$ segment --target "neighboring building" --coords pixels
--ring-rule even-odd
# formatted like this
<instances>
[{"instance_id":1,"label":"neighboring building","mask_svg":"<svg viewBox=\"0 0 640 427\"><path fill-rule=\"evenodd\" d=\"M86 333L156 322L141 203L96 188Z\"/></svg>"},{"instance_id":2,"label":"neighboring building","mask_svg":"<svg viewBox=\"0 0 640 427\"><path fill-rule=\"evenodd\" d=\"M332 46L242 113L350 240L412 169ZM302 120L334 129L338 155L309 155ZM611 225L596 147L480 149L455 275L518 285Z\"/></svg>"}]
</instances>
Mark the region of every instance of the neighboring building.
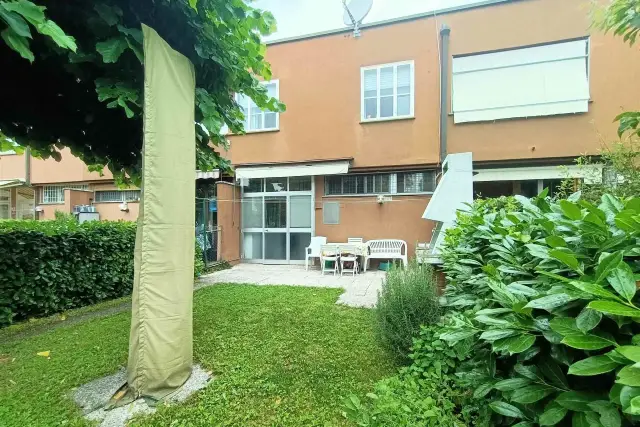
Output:
<instances>
[{"instance_id":1,"label":"neighboring building","mask_svg":"<svg viewBox=\"0 0 640 427\"><path fill-rule=\"evenodd\" d=\"M564 176L585 179L585 172L571 165L574 159L584 153L597 154L603 140L617 140L614 117L625 109L637 109L637 71L640 67L640 56L619 38L590 31L589 11L584 0L488 0L479 6L466 6L364 26L358 39L347 29L268 43L266 56L272 67L273 80L265 83L269 92L287 105L286 113L261 112L247 97L236 97L245 111L247 135L230 135L231 147L227 155L234 166L241 190L224 184L218 188L219 221L223 231L223 249L226 260L271 263L301 262L311 235L326 236L330 242L344 242L348 237L397 238L407 241L412 256L416 242L430 241L433 223L420 219L438 180L439 166L446 153L473 152L475 192L488 196L517 193L532 196L546 186L555 187Z\"/></svg>"},{"instance_id":2,"label":"neighboring building","mask_svg":"<svg viewBox=\"0 0 640 427\"><path fill-rule=\"evenodd\" d=\"M56 211L72 213L77 205L93 205L101 220L136 220L138 216L140 195L140 190L134 187L122 189L115 185L112 174L105 168L102 174L88 171L87 166L67 149L61 151L62 158L60 162L50 159L44 160L16 154L12 152L0 152L0 219L54 219ZM200 197L211 198L211 183L219 178L219 172L202 172L196 171L193 178L198 180Z\"/></svg>"}]
</instances>

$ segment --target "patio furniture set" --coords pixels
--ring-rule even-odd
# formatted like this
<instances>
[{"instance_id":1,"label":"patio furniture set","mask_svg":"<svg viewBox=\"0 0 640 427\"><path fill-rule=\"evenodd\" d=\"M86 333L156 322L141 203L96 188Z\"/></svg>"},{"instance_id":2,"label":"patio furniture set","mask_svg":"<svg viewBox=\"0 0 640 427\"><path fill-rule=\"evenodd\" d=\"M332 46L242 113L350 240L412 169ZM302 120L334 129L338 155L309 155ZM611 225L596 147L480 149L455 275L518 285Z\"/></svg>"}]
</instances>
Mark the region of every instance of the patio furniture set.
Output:
<instances>
[{"instance_id":1,"label":"patio furniture set","mask_svg":"<svg viewBox=\"0 0 640 427\"><path fill-rule=\"evenodd\" d=\"M371 259L392 260L397 259L401 260L406 268L408 262L407 255L407 245L405 241L394 239L377 239L364 242L362 238L348 238L346 243L327 243L327 237L316 236L311 238L310 244L306 249L305 269L309 269L309 261L316 258L320 259L321 274L332 271L334 275L348 273L357 274L362 270L366 272Z\"/></svg>"}]
</instances>

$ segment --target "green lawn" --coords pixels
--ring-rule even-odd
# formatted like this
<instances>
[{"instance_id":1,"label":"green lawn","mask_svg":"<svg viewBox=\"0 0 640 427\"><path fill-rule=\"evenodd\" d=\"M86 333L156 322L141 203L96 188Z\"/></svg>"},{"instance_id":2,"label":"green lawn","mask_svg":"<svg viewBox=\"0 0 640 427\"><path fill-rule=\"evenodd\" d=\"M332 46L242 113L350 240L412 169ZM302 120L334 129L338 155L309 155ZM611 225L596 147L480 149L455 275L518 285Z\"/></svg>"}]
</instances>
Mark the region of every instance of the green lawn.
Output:
<instances>
[{"instance_id":1,"label":"green lawn","mask_svg":"<svg viewBox=\"0 0 640 427\"><path fill-rule=\"evenodd\" d=\"M154 416L136 420L133 424L140 426L197 425L210 426L326 426L346 424L341 415L341 397L353 392L361 394L369 391L374 381L394 372L393 363L374 342L371 326L372 311L342 307L334 304L341 290L294 287L273 287L241 285L221 285L200 290L195 294L194 317L194 350L196 360L216 376L207 388L181 405L162 407ZM72 388L114 371L126 363L130 317L127 312L106 318L92 320L85 324L61 328L11 344L0 344L0 426L16 426L86 425L67 395ZM51 350L51 359L37 356L37 352Z\"/></svg>"}]
</instances>

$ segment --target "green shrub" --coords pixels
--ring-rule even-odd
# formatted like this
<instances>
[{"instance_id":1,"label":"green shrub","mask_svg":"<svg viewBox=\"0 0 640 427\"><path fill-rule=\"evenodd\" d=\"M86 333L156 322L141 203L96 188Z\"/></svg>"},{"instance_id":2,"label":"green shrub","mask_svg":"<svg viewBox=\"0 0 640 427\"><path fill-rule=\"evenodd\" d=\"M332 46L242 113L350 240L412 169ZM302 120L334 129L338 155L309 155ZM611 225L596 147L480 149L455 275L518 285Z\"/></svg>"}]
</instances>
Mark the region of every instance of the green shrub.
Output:
<instances>
[{"instance_id":1,"label":"green shrub","mask_svg":"<svg viewBox=\"0 0 640 427\"><path fill-rule=\"evenodd\" d=\"M194 267L194 277L198 277L204 274L206 266L205 267L204 256L203 251L201 246L196 240L195 244Z\"/></svg>"},{"instance_id":2,"label":"green shrub","mask_svg":"<svg viewBox=\"0 0 640 427\"><path fill-rule=\"evenodd\" d=\"M80 223L66 218L52 221L0 221L0 327L26 318L46 316L69 309L94 304L104 300L116 298L130 294L133 282L133 253L135 242L136 226L134 222L121 222L101 221ZM195 262L196 274L203 271L202 253L196 249Z\"/></svg>"},{"instance_id":3,"label":"green shrub","mask_svg":"<svg viewBox=\"0 0 640 427\"><path fill-rule=\"evenodd\" d=\"M531 200L518 196L518 208L493 210L479 204L470 214L463 214L454 233L446 241L442 254L448 283L445 290L446 324L439 337L469 357L457 370L460 384L474 390L475 398L490 398L495 424L524 426L547 425L598 426L610 427L636 424L640 413L640 367L634 365L640 361L640 312L636 281L640 270L640 197L623 200L604 194L598 207L580 198L580 194L574 194L569 199L551 202L545 198L546 192Z\"/></svg>"},{"instance_id":4,"label":"green shrub","mask_svg":"<svg viewBox=\"0 0 640 427\"><path fill-rule=\"evenodd\" d=\"M378 296L378 301L375 311L376 335L382 345L400 359L405 359L412 345L413 337L418 335L421 326L434 323L439 319L439 311L437 286L433 271L431 267L419 265L413 260L406 269L394 266L387 272L386 279Z\"/></svg>"},{"instance_id":5,"label":"green shrub","mask_svg":"<svg viewBox=\"0 0 640 427\"><path fill-rule=\"evenodd\" d=\"M457 354L435 336L438 329L434 326L423 327L418 338L414 339L414 349L409 357L413 362L410 366L402 368L398 375L379 381L375 386L373 393L368 393L364 400L353 395L345 400L343 413L346 418L360 426L369 427L404 426L436 426L451 427L474 426L487 426L488 412L487 405L474 400L470 392L459 387L453 374L460 359Z\"/></svg>"}]
</instances>

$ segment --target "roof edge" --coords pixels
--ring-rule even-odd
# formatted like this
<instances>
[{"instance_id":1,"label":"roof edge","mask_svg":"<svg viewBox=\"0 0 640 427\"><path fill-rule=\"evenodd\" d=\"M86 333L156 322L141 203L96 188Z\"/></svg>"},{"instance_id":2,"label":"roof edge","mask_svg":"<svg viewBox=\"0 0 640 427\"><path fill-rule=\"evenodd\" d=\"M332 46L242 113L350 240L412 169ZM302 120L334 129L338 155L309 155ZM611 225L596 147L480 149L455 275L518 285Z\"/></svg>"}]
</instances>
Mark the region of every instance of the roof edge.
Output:
<instances>
[{"instance_id":1,"label":"roof edge","mask_svg":"<svg viewBox=\"0 0 640 427\"><path fill-rule=\"evenodd\" d=\"M366 29L389 25L402 22L432 17L462 11L508 3L512 3L525 0L484 0L475 4L447 7L431 11L378 21L360 25L359 29ZM265 42L266 46L281 44L332 35L352 32L352 28L338 28L319 32L296 36L282 38Z\"/></svg>"}]
</instances>

